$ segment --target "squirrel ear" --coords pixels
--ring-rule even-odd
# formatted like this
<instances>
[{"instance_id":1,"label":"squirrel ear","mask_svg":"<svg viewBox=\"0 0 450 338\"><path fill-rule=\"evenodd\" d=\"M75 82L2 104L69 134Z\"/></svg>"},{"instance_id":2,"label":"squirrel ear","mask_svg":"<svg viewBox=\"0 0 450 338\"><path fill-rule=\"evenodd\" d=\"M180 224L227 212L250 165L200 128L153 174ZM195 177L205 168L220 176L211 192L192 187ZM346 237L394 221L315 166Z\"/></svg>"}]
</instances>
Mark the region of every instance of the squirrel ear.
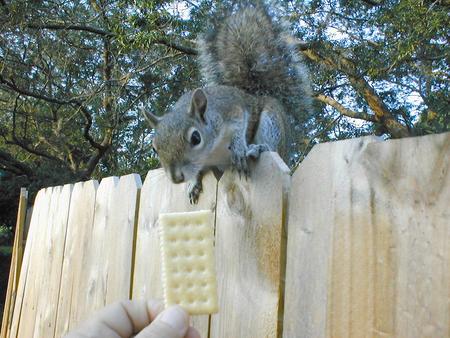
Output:
<instances>
[{"instance_id":1,"label":"squirrel ear","mask_svg":"<svg viewBox=\"0 0 450 338\"><path fill-rule=\"evenodd\" d=\"M161 120L161 118L149 112L142 108L141 111L144 116L149 123L152 128L156 128L159 123Z\"/></svg>"},{"instance_id":2,"label":"squirrel ear","mask_svg":"<svg viewBox=\"0 0 450 338\"><path fill-rule=\"evenodd\" d=\"M194 91L191 101L190 114L193 115L198 115L204 122L204 114L206 110L207 106L207 99L205 94L203 90L199 88Z\"/></svg>"}]
</instances>

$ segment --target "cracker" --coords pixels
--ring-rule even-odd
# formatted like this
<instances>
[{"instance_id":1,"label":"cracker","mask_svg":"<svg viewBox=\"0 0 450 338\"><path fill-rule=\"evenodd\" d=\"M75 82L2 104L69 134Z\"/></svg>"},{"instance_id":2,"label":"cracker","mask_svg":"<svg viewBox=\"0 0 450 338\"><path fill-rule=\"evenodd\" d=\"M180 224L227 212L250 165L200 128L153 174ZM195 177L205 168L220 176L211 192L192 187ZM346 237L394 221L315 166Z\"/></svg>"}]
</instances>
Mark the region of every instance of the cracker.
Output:
<instances>
[{"instance_id":1,"label":"cracker","mask_svg":"<svg viewBox=\"0 0 450 338\"><path fill-rule=\"evenodd\" d=\"M190 315L209 314L218 312L217 289L213 243L214 239L213 228L213 213L208 210L202 211L160 214L159 220L160 226L160 237L162 264L162 282L164 291L165 307L176 304L182 306Z\"/></svg>"}]
</instances>

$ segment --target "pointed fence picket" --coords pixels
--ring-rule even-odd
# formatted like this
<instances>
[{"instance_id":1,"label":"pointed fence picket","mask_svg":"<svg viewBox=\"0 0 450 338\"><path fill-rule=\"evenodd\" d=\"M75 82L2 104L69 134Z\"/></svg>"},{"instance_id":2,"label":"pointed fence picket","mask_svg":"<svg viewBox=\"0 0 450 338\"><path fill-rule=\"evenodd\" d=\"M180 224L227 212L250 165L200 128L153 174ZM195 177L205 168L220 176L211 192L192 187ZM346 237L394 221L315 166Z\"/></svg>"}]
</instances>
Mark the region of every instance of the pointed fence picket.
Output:
<instances>
[{"instance_id":1,"label":"pointed fence picket","mask_svg":"<svg viewBox=\"0 0 450 338\"><path fill-rule=\"evenodd\" d=\"M215 212L215 248L219 303L219 313L209 316L193 316L192 321L203 337L222 338L285 337L450 337L450 133L423 137L386 141L371 137L317 145L292 175L276 153L264 153L258 161L251 163L251 175L247 180L232 172L225 172L219 181L210 173L203 180L203 192L197 205L189 205L186 184L172 185L161 169L149 171L143 185L137 174L84 182L41 190L36 197L18 282L9 293L0 338L61 337L98 309L119 299L162 298L158 217L160 213L209 209Z\"/></svg>"}]
</instances>

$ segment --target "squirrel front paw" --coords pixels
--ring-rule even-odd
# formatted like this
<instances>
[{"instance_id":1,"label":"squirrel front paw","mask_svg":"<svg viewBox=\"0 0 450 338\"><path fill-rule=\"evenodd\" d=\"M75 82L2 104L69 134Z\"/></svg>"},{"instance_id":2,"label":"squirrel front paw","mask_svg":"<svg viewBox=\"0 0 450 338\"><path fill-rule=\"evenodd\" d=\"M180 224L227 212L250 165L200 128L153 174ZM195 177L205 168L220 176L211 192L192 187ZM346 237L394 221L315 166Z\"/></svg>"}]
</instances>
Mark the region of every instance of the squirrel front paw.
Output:
<instances>
[{"instance_id":1,"label":"squirrel front paw","mask_svg":"<svg viewBox=\"0 0 450 338\"><path fill-rule=\"evenodd\" d=\"M248 158L257 159L259 158L261 153L268 151L270 151L270 149L268 145L266 144L250 144L246 153L246 155Z\"/></svg>"},{"instance_id":2,"label":"squirrel front paw","mask_svg":"<svg viewBox=\"0 0 450 338\"><path fill-rule=\"evenodd\" d=\"M242 173L246 179L249 175L249 168L247 162L247 152L244 148L242 151L236 151L232 152L231 159L232 166L232 170L236 170L238 172L240 179L241 177Z\"/></svg>"},{"instance_id":3,"label":"squirrel front paw","mask_svg":"<svg viewBox=\"0 0 450 338\"><path fill-rule=\"evenodd\" d=\"M202 181L200 180L193 180L195 181L190 181L188 184L188 193L190 204L197 204L200 195L203 189L202 186Z\"/></svg>"}]
</instances>

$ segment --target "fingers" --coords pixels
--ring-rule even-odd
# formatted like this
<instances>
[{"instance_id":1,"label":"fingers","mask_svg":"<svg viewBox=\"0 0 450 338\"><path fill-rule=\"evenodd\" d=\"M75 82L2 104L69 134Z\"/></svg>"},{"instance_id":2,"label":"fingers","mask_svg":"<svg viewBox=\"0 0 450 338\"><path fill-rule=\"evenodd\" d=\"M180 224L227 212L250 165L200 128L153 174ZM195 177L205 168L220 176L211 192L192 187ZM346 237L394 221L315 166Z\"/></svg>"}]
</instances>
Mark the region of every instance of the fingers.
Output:
<instances>
[{"instance_id":1,"label":"fingers","mask_svg":"<svg viewBox=\"0 0 450 338\"><path fill-rule=\"evenodd\" d=\"M191 327L190 326L184 338L201 338L200 334L199 333L195 328Z\"/></svg>"},{"instance_id":2,"label":"fingers","mask_svg":"<svg viewBox=\"0 0 450 338\"><path fill-rule=\"evenodd\" d=\"M189 327L189 318L187 314L181 307L177 306L173 306L160 313L152 323L152 324L143 329L135 338L183 338L187 334ZM192 338L197 338L192 330L190 333Z\"/></svg>"},{"instance_id":3,"label":"fingers","mask_svg":"<svg viewBox=\"0 0 450 338\"><path fill-rule=\"evenodd\" d=\"M113 303L102 310L89 321L83 324L77 329L66 337L81 337L85 336L102 337L129 337L140 331L154 320L163 308L162 303L154 300L149 301L141 300L126 300Z\"/></svg>"},{"instance_id":4,"label":"fingers","mask_svg":"<svg viewBox=\"0 0 450 338\"><path fill-rule=\"evenodd\" d=\"M99 318L101 322L111 328L121 336L123 337L127 337L140 331L152 322L163 307L162 303L156 301L134 300L135 301L125 300L111 305L99 313Z\"/></svg>"},{"instance_id":5,"label":"fingers","mask_svg":"<svg viewBox=\"0 0 450 338\"><path fill-rule=\"evenodd\" d=\"M85 323L76 330L68 334L65 338L97 337L100 338L130 337L139 332L135 338L200 338L199 333L193 328L189 326L189 315L179 306L173 306L163 311L163 304L157 301L133 300L134 301L127 300L115 303L105 308L89 321Z\"/></svg>"}]
</instances>

